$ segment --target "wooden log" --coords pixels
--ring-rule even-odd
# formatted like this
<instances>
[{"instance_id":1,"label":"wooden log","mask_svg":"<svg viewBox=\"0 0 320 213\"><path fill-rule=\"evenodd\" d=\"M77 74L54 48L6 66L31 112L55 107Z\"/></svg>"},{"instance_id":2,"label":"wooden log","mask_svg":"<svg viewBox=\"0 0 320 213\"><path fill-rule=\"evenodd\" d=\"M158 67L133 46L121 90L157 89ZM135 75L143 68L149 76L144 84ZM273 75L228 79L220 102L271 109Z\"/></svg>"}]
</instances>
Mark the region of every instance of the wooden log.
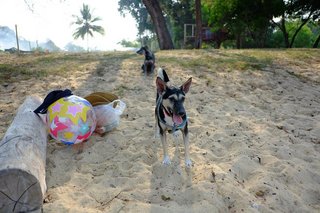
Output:
<instances>
[{"instance_id":1,"label":"wooden log","mask_svg":"<svg viewBox=\"0 0 320 213\"><path fill-rule=\"evenodd\" d=\"M46 191L45 173L46 157L47 133L45 125L39 117L33 112L43 101L39 98L29 96L19 108L17 114L2 140L0 143L0 212L41 212L45 193Z\"/></svg>"}]
</instances>

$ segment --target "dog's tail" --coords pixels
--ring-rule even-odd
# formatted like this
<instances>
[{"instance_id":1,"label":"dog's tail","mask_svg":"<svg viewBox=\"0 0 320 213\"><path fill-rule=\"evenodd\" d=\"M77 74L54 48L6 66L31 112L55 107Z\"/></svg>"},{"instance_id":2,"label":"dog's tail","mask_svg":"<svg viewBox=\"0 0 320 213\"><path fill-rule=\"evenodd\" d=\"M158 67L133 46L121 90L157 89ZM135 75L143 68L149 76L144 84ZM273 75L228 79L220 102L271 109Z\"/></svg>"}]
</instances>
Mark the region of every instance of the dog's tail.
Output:
<instances>
[{"instance_id":1,"label":"dog's tail","mask_svg":"<svg viewBox=\"0 0 320 213\"><path fill-rule=\"evenodd\" d=\"M165 83L168 83L169 82L169 78L165 70L161 68L159 68L158 71L158 75L157 76L161 78Z\"/></svg>"}]
</instances>

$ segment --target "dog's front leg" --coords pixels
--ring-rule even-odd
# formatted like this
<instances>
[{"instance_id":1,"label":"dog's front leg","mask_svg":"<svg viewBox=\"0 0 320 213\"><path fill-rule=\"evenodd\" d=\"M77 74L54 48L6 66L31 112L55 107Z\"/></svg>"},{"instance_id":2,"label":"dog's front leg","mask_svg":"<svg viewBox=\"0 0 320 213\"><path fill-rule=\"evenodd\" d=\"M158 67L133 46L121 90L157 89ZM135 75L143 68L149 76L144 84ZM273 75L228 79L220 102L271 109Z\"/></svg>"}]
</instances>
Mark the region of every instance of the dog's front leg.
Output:
<instances>
[{"instance_id":1,"label":"dog's front leg","mask_svg":"<svg viewBox=\"0 0 320 213\"><path fill-rule=\"evenodd\" d=\"M159 133L160 129L158 125L157 115L156 117L155 115L155 127L154 131L155 129L154 136L155 138L159 138L160 132Z\"/></svg>"},{"instance_id":2,"label":"dog's front leg","mask_svg":"<svg viewBox=\"0 0 320 213\"><path fill-rule=\"evenodd\" d=\"M164 129L160 128L160 136L162 144L163 150L163 162L161 162L165 165L170 165L171 163L168 153L168 151L166 132L162 130Z\"/></svg>"},{"instance_id":3,"label":"dog's front leg","mask_svg":"<svg viewBox=\"0 0 320 213\"><path fill-rule=\"evenodd\" d=\"M151 67L151 72L153 72L155 68L154 62Z\"/></svg>"},{"instance_id":4,"label":"dog's front leg","mask_svg":"<svg viewBox=\"0 0 320 213\"><path fill-rule=\"evenodd\" d=\"M182 131L183 135L183 139L185 148L185 163L186 167L190 168L192 167L192 163L190 159L189 152L189 139L188 128L187 123Z\"/></svg>"},{"instance_id":5,"label":"dog's front leg","mask_svg":"<svg viewBox=\"0 0 320 213\"><path fill-rule=\"evenodd\" d=\"M148 64L147 66L146 62L144 62L144 74L145 78L147 76Z\"/></svg>"}]
</instances>

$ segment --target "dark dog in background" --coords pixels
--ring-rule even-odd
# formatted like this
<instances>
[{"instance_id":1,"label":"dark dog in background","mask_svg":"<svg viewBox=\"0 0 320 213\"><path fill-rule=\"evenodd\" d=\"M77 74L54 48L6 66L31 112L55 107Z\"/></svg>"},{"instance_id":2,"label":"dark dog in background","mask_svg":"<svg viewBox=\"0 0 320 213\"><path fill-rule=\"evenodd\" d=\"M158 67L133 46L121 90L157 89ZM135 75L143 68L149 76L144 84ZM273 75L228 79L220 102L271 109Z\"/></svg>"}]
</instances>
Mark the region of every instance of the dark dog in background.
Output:
<instances>
[{"instance_id":1,"label":"dark dog in background","mask_svg":"<svg viewBox=\"0 0 320 213\"><path fill-rule=\"evenodd\" d=\"M186 112L184 107L184 103L185 97L189 90L193 78L190 78L183 84L179 87L171 86L169 84L169 78L164 69L159 68L158 72L158 76L156 80L157 95L156 102L155 114L156 120L156 135L159 131L163 149L164 156L163 159L163 164L168 165L171 163L168 154L168 147L166 139L166 132L173 133L179 130L182 132L185 149L185 164L189 169L192 165L189 155L189 146L188 125L188 121Z\"/></svg>"},{"instance_id":2,"label":"dark dog in background","mask_svg":"<svg viewBox=\"0 0 320 213\"><path fill-rule=\"evenodd\" d=\"M141 68L145 74L145 75L153 73L155 66L155 57L153 53L149 50L148 46L144 46L140 48L136 53L141 54L139 55L144 55L145 57L143 65L142 64Z\"/></svg>"}]
</instances>

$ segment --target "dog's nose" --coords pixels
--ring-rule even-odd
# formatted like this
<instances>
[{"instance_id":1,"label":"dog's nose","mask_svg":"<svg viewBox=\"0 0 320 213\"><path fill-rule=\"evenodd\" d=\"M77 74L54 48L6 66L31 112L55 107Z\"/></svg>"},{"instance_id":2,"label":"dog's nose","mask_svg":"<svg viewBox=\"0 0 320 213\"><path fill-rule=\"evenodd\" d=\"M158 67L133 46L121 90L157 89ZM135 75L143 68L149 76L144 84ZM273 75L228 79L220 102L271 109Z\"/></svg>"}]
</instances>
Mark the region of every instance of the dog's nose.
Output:
<instances>
[{"instance_id":1,"label":"dog's nose","mask_svg":"<svg viewBox=\"0 0 320 213\"><path fill-rule=\"evenodd\" d=\"M181 111L177 114L182 117L185 115L185 112L183 111Z\"/></svg>"}]
</instances>

